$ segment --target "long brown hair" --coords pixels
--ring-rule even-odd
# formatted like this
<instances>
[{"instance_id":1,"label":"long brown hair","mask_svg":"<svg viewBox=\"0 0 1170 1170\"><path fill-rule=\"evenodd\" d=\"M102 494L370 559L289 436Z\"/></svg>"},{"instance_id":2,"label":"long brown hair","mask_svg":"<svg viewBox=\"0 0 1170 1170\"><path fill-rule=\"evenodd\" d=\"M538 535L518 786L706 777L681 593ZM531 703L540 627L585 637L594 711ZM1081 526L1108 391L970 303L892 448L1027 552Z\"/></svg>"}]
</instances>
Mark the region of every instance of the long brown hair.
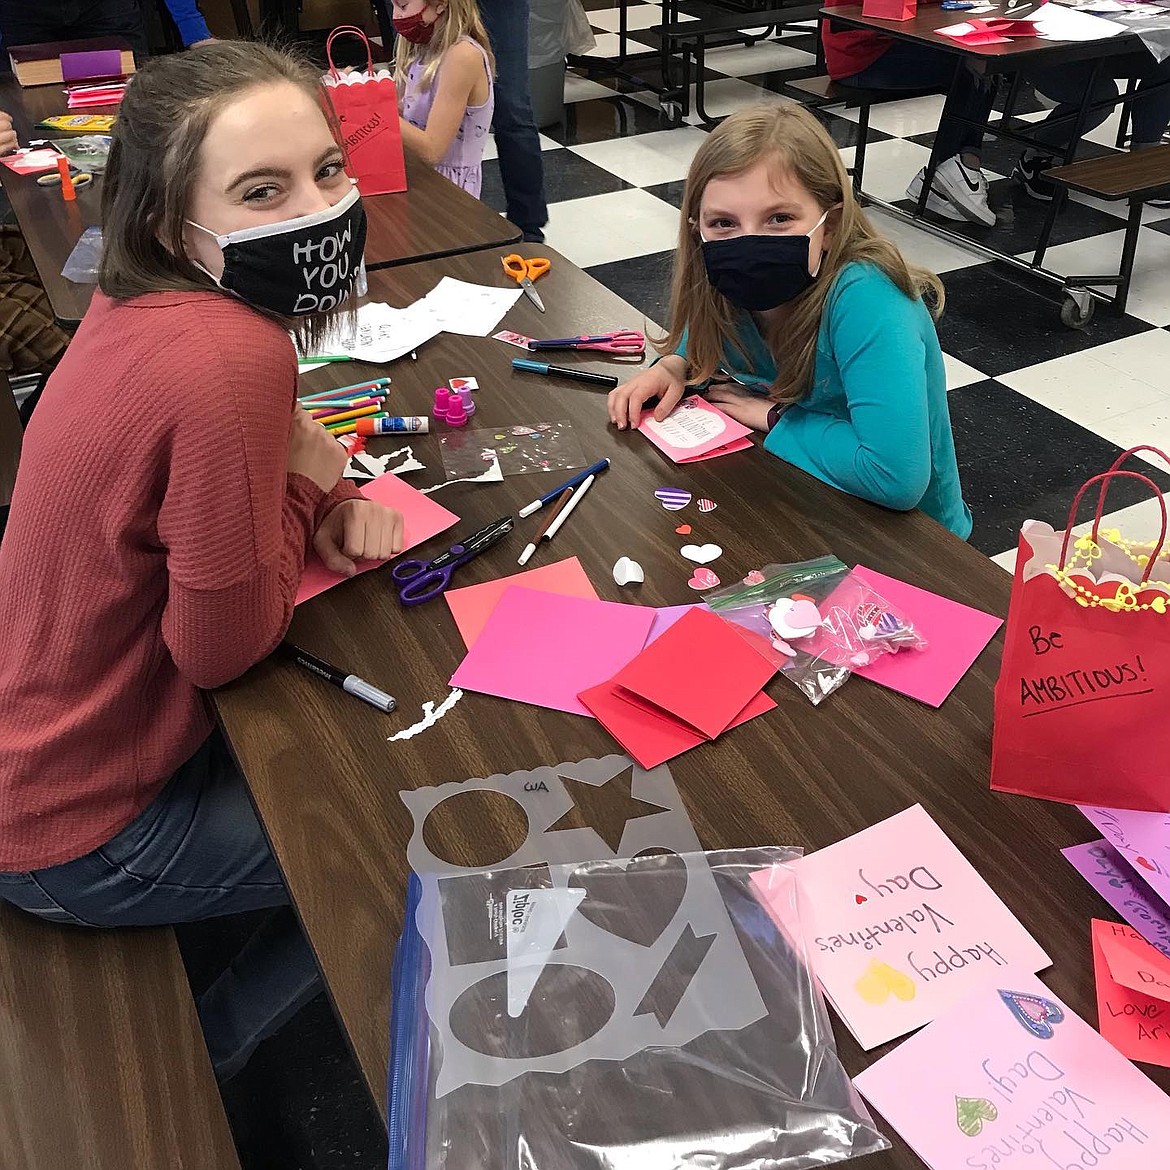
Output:
<instances>
[{"instance_id":1,"label":"long brown hair","mask_svg":"<svg viewBox=\"0 0 1170 1170\"><path fill-rule=\"evenodd\" d=\"M214 117L247 90L259 85L284 82L296 85L321 106L336 141L339 131L318 70L302 56L259 42L219 41L149 61L135 74L120 105L102 188L103 251L99 269L99 287L108 295L120 300L160 291L214 291L218 287L187 255L184 235L202 142ZM314 314L288 319L270 313L306 342L318 340L334 317L352 307L350 303L330 314Z\"/></svg>"},{"instance_id":2,"label":"long brown hair","mask_svg":"<svg viewBox=\"0 0 1170 1170\"><path fill-rule=\"evenodd\" d=\"M400 88L404 86L409 68L416 60L425 62L419 83L424 89L431 87L445 51L465 36L478 43L486 54L490 73L494 77L496 72L494 55L476 0L446 0L446 8L436 21L432 39L426 46L412 43L398 35L395 60L395 81Z\"/></svg>"},{"instance_id":3,"label":"long brown hair","mask_svg":"<svg viewBox=\"0 0 1170 1170\"><path fill-rule=\"evenodd\" d=\"M935 274L907 264L893 243L877 233L859 207L836 145L814 116L797 103L751 106L729 117L706 138L691 162L685 186L671 296L670 332L656 347L663 353L676 352L687 330L688 380L704 381L721 366L725 342L737 347L738 310L711 286L706 276L698 231L702 194L712 178L739 175L765 160L774 170L794 177L811 193L822 211L840 205L838 225L813 285L792 302L792 311L778 331L765 338L776 359L778 374L770 395L777 401L798 401L811 387L818 334L825 303L837 275L846 264L860 260L878 266L905 295L923 299L937 317L945 303L942 285Z\"/></svg>"}]
</instances>

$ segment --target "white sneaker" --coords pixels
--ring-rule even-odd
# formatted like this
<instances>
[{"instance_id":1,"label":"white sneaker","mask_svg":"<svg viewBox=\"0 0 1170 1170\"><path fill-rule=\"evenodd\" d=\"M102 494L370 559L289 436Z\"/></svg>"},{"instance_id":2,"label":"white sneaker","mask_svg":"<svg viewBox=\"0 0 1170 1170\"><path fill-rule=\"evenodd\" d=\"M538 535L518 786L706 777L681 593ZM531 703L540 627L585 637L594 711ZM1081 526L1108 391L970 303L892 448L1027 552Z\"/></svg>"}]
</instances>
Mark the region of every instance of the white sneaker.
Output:
<instances>
[{"instance_id":1,"label":"white sneaker","mask_svg":"<svg viewBox=\"0 0 1170 1170\"><path fill-rule=\"evenodd\" d=\"M936 170L932 187L937 190L970 221L994 227L996 220L995 213L990 209L988 201L988 184L981 170L977 169L971 170L963 164L959 156L954 156L939 164Z\"/></svg>"},{"instance_id":2,"label":"white sneaker","mask_svg":"<svg viewBox=\"0 0 1170 1170\"><path fill-rule=\"evenodd\" d=\"M926 209L941 217L955 222L968 222L966 216L949 202L943 193L933 185L927 196ZM907 196L917 204L925 177L925 168L923 166L911 181L906 190Z\"/></svg>"}]
</instances>

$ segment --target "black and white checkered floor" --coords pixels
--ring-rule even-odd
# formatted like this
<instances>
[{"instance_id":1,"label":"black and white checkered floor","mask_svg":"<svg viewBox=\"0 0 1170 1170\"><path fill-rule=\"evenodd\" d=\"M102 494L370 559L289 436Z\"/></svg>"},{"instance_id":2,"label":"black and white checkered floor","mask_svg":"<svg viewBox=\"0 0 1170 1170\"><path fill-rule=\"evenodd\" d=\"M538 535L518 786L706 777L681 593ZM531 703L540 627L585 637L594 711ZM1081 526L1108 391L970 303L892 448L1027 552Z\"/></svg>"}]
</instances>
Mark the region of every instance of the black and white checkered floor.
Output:
<instances>
[{"instance_id":1,"label":"black and white checkered floor","mask_svg":"<svg viewBox=\"0 0 1170 1170\"><path fill-rule=\"evenodd\" d=\"M1100 309L1087 331L1071 331L1059 321L1059 290L877 212L873 221L913 260L943 275L948 307L938 327L948 367L950 399L965 493L975 515L974 545L1009 565L1020 523L1029 516L1059 522L1077 485L1109 463L1118 450L1140 443L1170 443L1170 211L1147 207L1127 315L1118 318ZM705 133L693 112L686 125L670 127L652 91L598 72L572 69L566 81L566 122L541 134L549 209L548 243L659 323L666 320L667 292L683 182L690 161ZM813 32L798 30L777 39L707 51L706 111L715 118L752 103L784 101L784 81L815 74ZM905 185L927 159L944 98L930 95L873 108L864 187L878 197L905 203ZM1126 206L1077 199L1059 220L1047 263L1062 274L1117 271ZM994 178L1009 175L1017 149L988 139L983 161L1001 217L995 228L969 230L1001 250L1029 258L1043 218L1043 208ZM617 55L618 14L613 0L585 0L600 57ZM653 2L630 5L630 54L656 47L660 10ZM854 111L822 114L847 163L851 164L857 135ZM1158 509L1117 488L1117 505L1133 505L1118 520L1137 535L1146 533ZM1111 149L1118 129L1116 114L1083 145L1081 157ZM496 162L485 164L484 199L501 210L504 205ZM1017 104L1027 121L1043 116L1043 106L1029 94ZM712 11L702 0L680 0L682 20ZM638 66L646 80L657 79L657 65Z\"/></svg>"}]
</instances>

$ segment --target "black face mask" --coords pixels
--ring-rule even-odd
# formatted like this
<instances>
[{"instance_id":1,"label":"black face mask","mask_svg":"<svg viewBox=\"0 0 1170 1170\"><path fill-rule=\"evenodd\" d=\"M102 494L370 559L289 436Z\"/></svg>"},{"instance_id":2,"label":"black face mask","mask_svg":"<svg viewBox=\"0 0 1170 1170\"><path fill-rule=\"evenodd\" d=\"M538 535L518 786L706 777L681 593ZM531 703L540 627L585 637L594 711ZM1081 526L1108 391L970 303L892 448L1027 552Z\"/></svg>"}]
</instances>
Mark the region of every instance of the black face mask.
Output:
<instances>
[{"instance_id":1,"label":"black face mask","mask_svg":"<svg viewBox=\"0 0 1170 1170\"><path fill-rule=\"evenodd\" d=\"M789 302L808 289L814 282L819 271L810 274L808 262L811 237L824 222L828 214L827 209L810 232L802 235L750 235L718 240L702 240L702 252L708 280L713 287L735 306L748 311L765 311Z\"/></svg>"},{"instance_id":2,"label":"black face mask","mask_svg":"<svg viewBox=\"0 0 1170 1170\"><path fill-rule=\"evenodd\" d=\"M191 220L192 225L215 236L224 258L224 271L216 283L249 304L287 317L333 310L349 296L359 273L366 239L366 217L356 186L336 204L322 212L218 235Z\"/></svg>"}]
</instances>

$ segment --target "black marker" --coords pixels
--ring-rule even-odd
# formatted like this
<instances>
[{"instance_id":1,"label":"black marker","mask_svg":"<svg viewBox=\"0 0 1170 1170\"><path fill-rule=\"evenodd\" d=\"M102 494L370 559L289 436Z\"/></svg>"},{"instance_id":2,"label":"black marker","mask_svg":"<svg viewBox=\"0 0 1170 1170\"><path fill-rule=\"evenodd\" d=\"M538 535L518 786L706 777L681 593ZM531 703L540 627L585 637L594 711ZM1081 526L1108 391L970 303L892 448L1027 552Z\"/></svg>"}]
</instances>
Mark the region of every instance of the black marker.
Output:
<instances>
[{"instance_id":1,"label":"black marker","mask_svg":"<svg viewBox=\"0 0 1170 1170\"><path fill-rule=\"evenodd\" d=\"M396 699L358 677L331 665L286 641L282 643L282 650L301 667L383 712L392 712L396 706Z\"/></svg>"},{"instance_id":2,"label":"black marker","mask_svg":"<svg viewBox=\"0 0 1170 1170\"><path fill-rule=\"evenodd\" d=\"M517 358L512 361L513 369L541 374L548 376L558 376L573 380L612 387L617 387L619 380L616 376L596 373L553 365L545 362Z\"/></svg>"}]
</instances>

